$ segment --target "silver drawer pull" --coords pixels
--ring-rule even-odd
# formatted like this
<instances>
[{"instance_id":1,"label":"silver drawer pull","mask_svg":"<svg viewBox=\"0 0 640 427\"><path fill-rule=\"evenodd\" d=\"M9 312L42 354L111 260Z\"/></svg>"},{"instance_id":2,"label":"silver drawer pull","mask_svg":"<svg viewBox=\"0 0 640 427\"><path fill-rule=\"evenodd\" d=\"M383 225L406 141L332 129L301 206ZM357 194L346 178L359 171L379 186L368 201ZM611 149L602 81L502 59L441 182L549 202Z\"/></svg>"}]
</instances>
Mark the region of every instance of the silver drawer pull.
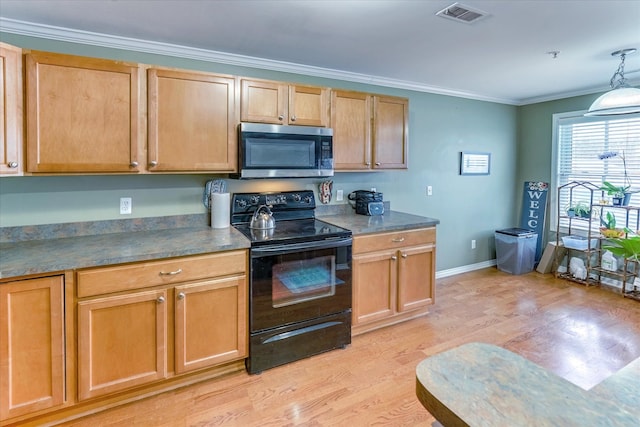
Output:
<instances>
[{"instance_id":1,"label":"silver drawer pull","mask_svg":"<svg viewBox=\"0 0 640 427\"><path fill-rule=\"evenodd\" d=\"M179 274L182 272L182 269L180 268L177 270L169 272L165 272L161 271L159 274L162 276L171 276Z\"/></svg>"},{"instance_id":2,"label":"silver drawer pull","mask_svg":"<svg viewBox=\"0 0 640 427\"><path fill-rule=\"evenodd\" d=\"M402 253L401 256L403 258L407 258L407 254L406 253Z\"/></svg>"},{"instance_id":3,"label":"silver drawer pull","mask_svg":"<svg viewBox=\"0 0 640 427\"><path fill-rule=\"evenodd\" d=\"M185 294L183 292L179 292L177 296L178 299L181 300L185 298Z\"/></svg>"},{"instance_id":4,"label":"silver drawer pull","mask_svg":"<svg viewBox=\"0 0 640 427\"><path fill-rule=\"evenodd\" d=\"M406 239L403 237L399 238L396 238L392 239L392 242L395 242L399 243L404 241Z\"/></svg>"},{"instance_id":5,"label":"silver drawer pull","mask_svg":"<svg viewBox=\"0 0 640 427\"><path fill-rule=\"evenodd\" d=\"M165 302L165 298L162 296L161 296L157 298L157 303L159 303L160 304Z\"/></svg>"},{"instance_id":6,"label":"silver drawer pull","mask_svg":"<svg viewBox=\"0 0 640 427\"><path fill-rule=\"evenodd\" d=\"M397 260L397 256L393 255L395 256L391 256L391 260L396 261Z\"/></svg>"}]
</instances>

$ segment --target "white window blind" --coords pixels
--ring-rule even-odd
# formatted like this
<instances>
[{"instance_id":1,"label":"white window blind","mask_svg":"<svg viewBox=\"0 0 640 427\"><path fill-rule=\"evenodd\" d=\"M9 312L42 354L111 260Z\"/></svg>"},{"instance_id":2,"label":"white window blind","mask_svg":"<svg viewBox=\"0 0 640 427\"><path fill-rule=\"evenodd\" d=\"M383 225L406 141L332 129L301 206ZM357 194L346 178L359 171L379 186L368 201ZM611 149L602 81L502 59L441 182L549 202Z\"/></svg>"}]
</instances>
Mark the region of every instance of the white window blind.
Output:
<instances>
[{"instance_id":1,"label":"white window blind","mask_svg":"<svg viewBox=\"0 0 640 427\"><path fill-rule=\"evenodd\" d=\"M584 117L580 112L573 115L566 115L556 120L556 150L555 180L556 188L574 181L591 183L597 187L601 187L603 180L618 186L631 184L631 192L640 191L640 115L607 118L599 117ZM552 206L553 212L557 212L558 204L562 213L569 204L569 192L561 192L555 202L557 206ZM573 203L580 201L590 202L590 192L579 187L573 194ZM612 211L621 226L625 224L627 211L622 209L605 209L603 211ZM637 211L629 210L629 226L633 229L637 227ZM632 193L630 205L640 205L640 193ZM594 195L593 204L600 201L602 193L598 190ZM566 221L561 221L560 227L567 226ZM593 222L596 229L599 224L597 220ZM576 224L572 222L572 227L576 229Z\"/></svg>"}]
</instances>

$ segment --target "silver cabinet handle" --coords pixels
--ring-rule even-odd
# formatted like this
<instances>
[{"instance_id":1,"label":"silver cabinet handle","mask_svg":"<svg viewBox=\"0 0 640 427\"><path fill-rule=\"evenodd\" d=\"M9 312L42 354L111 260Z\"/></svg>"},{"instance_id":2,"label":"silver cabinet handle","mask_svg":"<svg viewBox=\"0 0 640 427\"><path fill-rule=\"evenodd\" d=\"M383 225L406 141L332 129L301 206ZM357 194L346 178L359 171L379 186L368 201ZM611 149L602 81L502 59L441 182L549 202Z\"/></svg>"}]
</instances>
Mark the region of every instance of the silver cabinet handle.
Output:
<instances>
[{"instance_id":1,"label":"silver cabinet handle","mask_svg":"<svg viewBox=\"0 0 640 427\"><path fill-rule=\"evenodd\" d=\"M405 253L403 253L401 254L402 258L407 258L407 254Z\"/></svg>"},{"instance_id":2,"label":"silver cabinet handle","mask_svg":"<svg viewBox=\"0 0 640 427\"><path fill-rule=\"evenodd\" d=\"M291 121L294 122L295 122L297 118L295 115L291 117Z\"/></svg>"},{"instance_id":3,"label":"silver cabinet handle","mask_svg":"<svg viewBox=\"0 0 640 427\"><path fill-rule=\"evenodd\" d=\"M178 299L181 300L185 298L185 294L183 292L179 292L177 296Z\"/></svg>"},{"instance_id":4,"label":"silver cabinet handle","mask_svg":"<svg viewBox=\"0 0 640 427\"><path fill-rule=\"evenodd\" d=\"M165 298L162 296L161 296L157 298L157 303L159 303L160 304L165 302Z\"/></svg>"},{"instance_id":5,"label":"silver cabinet handle","mask_svg":"<svg viewBox=\"0 0 640 427\"><path fill-rule=\"evenodd\" d=\"M169 272L165 272L161 271L159 274L162 276L171 276L179 274L182 272L182 269L180 268L177 270Z\"/></svg>"},{"instance_id":6,"label":"silver cabinet handle","mask_svg":"<svg viewBox=\"0 0 640 427\"><path fill-rule=\"evenodd\" d=\"M149 165L150 167L154 167L157 166L158 162L154 160L150 162Z\"/></svg>"},{"instance_id":7,"label":"silver cabinet handle","mask_svg":"<svg viewBox=\"0 0 640 427\"><path fill-rule=\"evenodd\" d=\"M279 115L278 118L278 120L282 121L284 120L284 116L283 115Z\"/></svg>"},{"instance_id":8,"label":"silver cabinet handle","mask_svg":"<svg viewBox=\"0 0 640 427\"><path fill-rule=\"evenodd\" d=\"M376 166L380 166L382 164L380 162L376 162L375 164Z\"/></svg>"},{"instance_id":9,"label":"silver cabinet handle","mask_svg":"<svg viewBox=\"0 0 640 427\"><path fill-rule=\"evenodd\" d=\"M397 260L397 256L393 255L395 256L391 256L391 260L396 261Z\"/></svg>"},{"instance_id":10,"label":"silver cabinet handle","mask_svg":"<svg viewBox=\"0 0 640 427\"><path fill-rule=\"evenodd\" d=\"M16 168L18 167L18 163L14 161L12 161L8 163L8 167L11 168Z\"/></svg>"},{"instance_id":11,"label":"silver cabinet handle","mask_svg":"<svg viewBox=\"0 0 640 427\"><path fill-rule=\"evenodd\" d=\"M134 168L138 167L139 163L137 161L133 161L130 163L130 167Z\"/></svg>"},{"instance_id":12,"label":"silver cabinet handle","mask_svg":"<svg viewBox=\"0 0 640 427\"><path fill-rule=\"evenodd\" d=\"M392 239L392 243L393 242L399 243L404 241L406 239L403 237L399 238L396 238Z\"/></svg>"},{"instance_id":13,"label":"silver cabinet handle","mask_svg":"<svg viewBox=\"0 0 640 427\"><path fill-rule=\"evenodd\" d=\"M372 164L369 162L365 162L366 167L367 166L370 166Z\"/></svg>"}]
</instances>

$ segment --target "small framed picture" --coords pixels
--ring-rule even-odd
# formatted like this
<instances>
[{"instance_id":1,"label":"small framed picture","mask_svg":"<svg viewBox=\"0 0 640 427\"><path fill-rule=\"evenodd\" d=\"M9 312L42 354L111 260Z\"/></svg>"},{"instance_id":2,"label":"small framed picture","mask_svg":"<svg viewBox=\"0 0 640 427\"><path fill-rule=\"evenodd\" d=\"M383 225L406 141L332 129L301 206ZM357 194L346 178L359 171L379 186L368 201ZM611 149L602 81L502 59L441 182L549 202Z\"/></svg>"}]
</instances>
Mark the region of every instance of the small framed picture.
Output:
<instances>
[{"instance_id":1,"label":"small framed picture","mask_svg":"<svg viewBox=\"0 0 640 427\"><path fill-rule=\"evenodd\" d=\"M486 152L462 151L460 157L460 175L490 175L490 168L491 154Z\"/></svg>"}]
</instances>

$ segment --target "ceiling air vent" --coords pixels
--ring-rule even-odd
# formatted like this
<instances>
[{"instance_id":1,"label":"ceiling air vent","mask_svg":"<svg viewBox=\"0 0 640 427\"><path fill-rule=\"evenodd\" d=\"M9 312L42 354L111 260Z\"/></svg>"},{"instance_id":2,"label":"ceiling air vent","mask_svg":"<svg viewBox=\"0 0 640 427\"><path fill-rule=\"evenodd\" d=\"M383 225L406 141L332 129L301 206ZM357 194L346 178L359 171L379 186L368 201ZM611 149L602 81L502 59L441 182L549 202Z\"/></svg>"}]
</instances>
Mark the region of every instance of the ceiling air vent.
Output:
<instances>
[{"instance_id":1,"label":"ceiling air vent","mask_svg":"<svg viewBox=\"0 0 640 427\"><path fill-rule=\"evenodd\" d=\"M480 10L472 8L459 3L455 3L436 13L437 16L439 16L450 19L465 23L472 23L482 19L489 15L489 14Z\"/></svg>"}]
</instances>

